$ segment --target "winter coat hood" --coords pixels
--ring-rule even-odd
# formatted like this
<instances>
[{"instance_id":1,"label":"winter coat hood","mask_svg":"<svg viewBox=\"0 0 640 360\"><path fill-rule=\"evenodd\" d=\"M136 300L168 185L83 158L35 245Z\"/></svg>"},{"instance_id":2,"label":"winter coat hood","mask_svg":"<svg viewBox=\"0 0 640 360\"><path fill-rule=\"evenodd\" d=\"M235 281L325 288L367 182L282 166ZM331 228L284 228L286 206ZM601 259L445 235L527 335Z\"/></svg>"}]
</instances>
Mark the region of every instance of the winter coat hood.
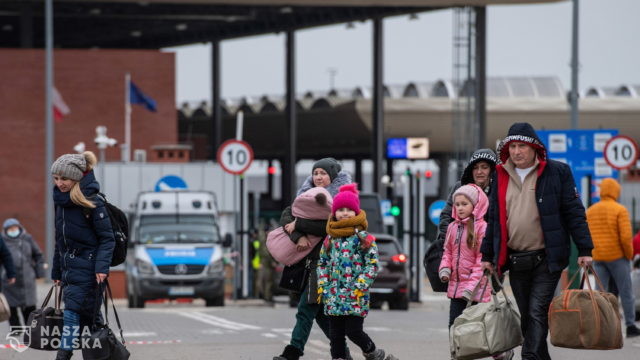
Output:
<instances>
[{"instance_id":1,"label":"winter coat hood","mask_svg":"<svg viewBox=\"0 0 640 360\"><path fill-rule=\"evenodd\" d=\"M331 214L331 209L333 200L331 195L328 190L322 187L314 187L297 196L292 205L292 212L293 216L312 220L327 220Z\"/></svg>"},{"instance_id":2,"label":"winter coat hood","mask_svg":"<svg viewBox=\"0 0 640 360\"><path fill-rule=\"evenodd\" d=\"M602 180L600 187L600 196L603 200L607 199L617 201L620 195L621 190L621 186L615 179L611 178L606 178Z\"/></svg>"},{"instance_id":3,"label":"winter coat hood","mask_svg":"<svg viewBox=\"0 0 640 360\"><path fill-rule=\"evenodd\" d=\"M461 184L464 185L474 183L473 174L473 168L478 162L483 161L487 162L490 165L492 173L495 169L495 167L499 162L498 158L493 150L489 149L479 149L474 152L470 158L468 164L465 168L461 178Z\"/></svg>"},{"instance_id":4,"label":"winter coat hood","mask_svg":"<svg viewBox=\"0 0 640 360\"><path fill-rule=\"evenodd\" d=\"M352 183L352 179L350 174L345 171L340 171L337 176L326 188L331 195L333 197L338 194L340 187L344 185ZM299 189L296 196L298 196L303 193L310 189L315 187L312 176L310 174L305 180Z\"/></svg>"},{"instance_id":5,"label":"winter coat hood","mask_svg":"<svg viewBox=\"0 0 640 360\"><path fill-rule=\"evenodd\" d=\"M540 161L547 161L546 149L544 145L537 135L531 124L527 123L514 123L510 128L507 135L500 143L497 150L500 157L500 161L505 164L509 156L509 144L512 142L521 142L526 143L533 147L536 151Z\"/></svg>"},{"instance_id":6,"label":"winter coat hood","mask_svg":"<svg viewBox=\"0 0 640 360\"><path fill-rule=\"evenodd\" d=\"M473 210L472 214L476 222L480 220L484 221L484 217L487 211L489 206L489 202L488 198L483 189L478 186L474 184L463 185L474 188L478 193L478 201ZM467 220L461 220L458 215L454 208L452 208L452 216L456 222L465 221Z\"/></svg>"}]
</instances>

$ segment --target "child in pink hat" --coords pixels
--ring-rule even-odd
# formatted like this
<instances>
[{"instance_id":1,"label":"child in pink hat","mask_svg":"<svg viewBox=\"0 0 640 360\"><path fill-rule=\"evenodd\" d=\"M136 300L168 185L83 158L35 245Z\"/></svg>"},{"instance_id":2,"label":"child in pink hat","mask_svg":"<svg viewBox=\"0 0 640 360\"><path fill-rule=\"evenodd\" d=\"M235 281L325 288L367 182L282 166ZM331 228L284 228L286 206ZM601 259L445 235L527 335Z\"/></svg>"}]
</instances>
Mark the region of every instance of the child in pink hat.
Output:
<instances>
[{"instance_id":1,"label":"child in pink hat","mask_svg":"<svg viewBox=\"0 0 640 360\"><path fill-rule=\"evenodd\" d=\"M327 224L327 237L321 250L317 269L319 297L324 305L324 313L330 317L330 327L331 353L332 359L345 359L346 335L354 343L360 347L366 360L388 360L397 359L392 355L385 356L385 351L378 348L363 330L363 322L368 313L370 304L369 289L378 273L378 250L374 237L366 232L367 227L366 212L360 209L360 203L356 184L341 186L339 193L334 197L331 217Z\"/></svg>"}]
</instances>

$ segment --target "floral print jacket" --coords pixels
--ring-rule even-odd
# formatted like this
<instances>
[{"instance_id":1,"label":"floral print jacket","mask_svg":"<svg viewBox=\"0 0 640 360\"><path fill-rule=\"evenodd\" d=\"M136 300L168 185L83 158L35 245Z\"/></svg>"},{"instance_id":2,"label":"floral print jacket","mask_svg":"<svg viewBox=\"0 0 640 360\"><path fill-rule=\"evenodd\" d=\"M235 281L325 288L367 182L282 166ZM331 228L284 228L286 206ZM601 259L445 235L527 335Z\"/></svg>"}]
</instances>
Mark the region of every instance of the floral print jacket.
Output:
<instances>
[{"instance_id":1,"label":"floral print jacket","mask_svg":"<svg viewBox=\"0 0 640 360\"><path fill-rule=\"evenodd\" d=\"M329 246L323 246L321 250L317 268L318 280L318 292L324 305L324 314L331 316L345 316L350 315L366 317L368 313L370 304L369 289L378 274L378 250L375 240L371 244L369 248L363 249L360 241L368 236L367 232L362 231L357 234L347 237L329 238Z\"/></svg>"}]
</instances>

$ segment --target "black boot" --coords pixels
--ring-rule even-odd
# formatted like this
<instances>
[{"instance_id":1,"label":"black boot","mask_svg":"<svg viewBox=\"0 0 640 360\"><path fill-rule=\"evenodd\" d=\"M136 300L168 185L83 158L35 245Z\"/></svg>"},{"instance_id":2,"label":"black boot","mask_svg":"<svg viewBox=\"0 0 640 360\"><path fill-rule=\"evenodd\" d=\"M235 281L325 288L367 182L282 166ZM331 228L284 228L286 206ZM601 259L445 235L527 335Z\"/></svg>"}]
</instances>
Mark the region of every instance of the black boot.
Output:
<instances>
[{"instance_id":1,"label":"black boot","mask_svg":"<svg viewBox=\"0 0 640 360\"><path fill-rule=\"evenodd\" d=\"M299 360L300 357L303 356L303 352L295 347L291 345L287 345L281 355L273 358L273 360Z\"/></svg>"},{"instance_id":2,"label":"black boot","mask_svg":"<svg viewBox=\"0 0 640 360\"><path fill-rule=\"evenodd\" d=\"M61 349L57 351L57 355L55 359L56 360L68 360L72 358L73 352L70 350L63 350Z\"/></svg>"}]
</instances>

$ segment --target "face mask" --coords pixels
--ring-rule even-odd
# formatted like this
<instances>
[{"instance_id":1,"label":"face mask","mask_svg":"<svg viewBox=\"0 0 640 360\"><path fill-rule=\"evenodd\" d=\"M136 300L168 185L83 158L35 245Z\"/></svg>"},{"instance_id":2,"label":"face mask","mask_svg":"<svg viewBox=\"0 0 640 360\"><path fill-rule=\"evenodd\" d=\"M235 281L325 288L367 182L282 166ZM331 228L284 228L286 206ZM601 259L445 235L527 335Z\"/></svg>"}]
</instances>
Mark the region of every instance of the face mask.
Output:
<instances>
[{"instance_id":1,"label":"face mask","mask_svg":"<svg viewBox=\"0 0 640 360\"><path fill-rule=\"evenodd\" d=\"M19 228L18 230L10 230L5 233L9 236L9 237L14 238L18 236L19 236L20 232Z\"/></svg>"}]
</instances>

